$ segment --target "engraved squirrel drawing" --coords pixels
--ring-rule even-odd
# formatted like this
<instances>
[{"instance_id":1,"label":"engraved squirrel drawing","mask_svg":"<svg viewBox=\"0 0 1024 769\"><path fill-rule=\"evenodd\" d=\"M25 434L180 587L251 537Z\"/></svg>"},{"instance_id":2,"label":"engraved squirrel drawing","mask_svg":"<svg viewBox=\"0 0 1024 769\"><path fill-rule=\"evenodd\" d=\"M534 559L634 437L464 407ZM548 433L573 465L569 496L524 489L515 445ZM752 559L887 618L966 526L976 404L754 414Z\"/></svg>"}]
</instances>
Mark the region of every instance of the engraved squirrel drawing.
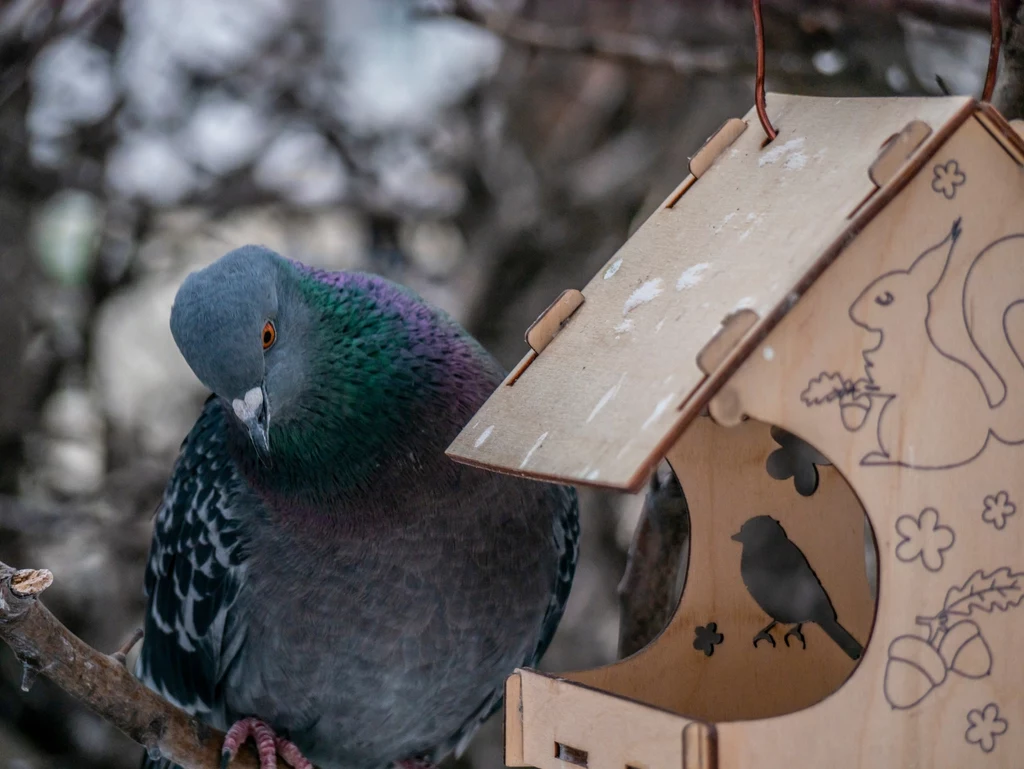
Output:
<instances>
[{"instance_id":1,"label":"engraved squirrel drawing","mask_svg":"<svg viewBox=\"0 0 1024 769\"><path fill-rule=\"evenodd\" d=\"M867 411L880 407L877 422L878 449L863 457L861 465L899 465L923 469L943 469L967 464L982 453L992 437L1008 445L1024 443L1024 316L1014 313L1024 301L1024 234L1008 235L989 244L970 262L957 305L939 303L935 293L947 272L961 231L961 218L956 219L944 240L926 250L906 269L887 272L870 283L850 306L849 315L855 324L878 335L878 344L863 351L866 377L853 382L837 374L823 373L811 381L801 397L807 406L838 400L842 409L859 414L855 417L842 416L846 428L854 431L867 422ZM938 319L958 321L945 313L961 315L960 346L938 332Z\"/></svg>"}]
</instances>

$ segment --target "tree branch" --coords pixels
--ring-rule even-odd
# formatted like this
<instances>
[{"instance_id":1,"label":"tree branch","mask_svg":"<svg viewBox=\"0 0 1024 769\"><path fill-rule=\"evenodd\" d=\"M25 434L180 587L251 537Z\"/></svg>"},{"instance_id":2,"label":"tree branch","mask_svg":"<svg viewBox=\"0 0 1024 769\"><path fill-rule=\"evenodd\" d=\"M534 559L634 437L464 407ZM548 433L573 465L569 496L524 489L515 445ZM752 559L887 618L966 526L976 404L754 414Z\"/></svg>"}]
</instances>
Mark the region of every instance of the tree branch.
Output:
<instances>
[{"instance_id":1,"label":"tree branch","mask_svg":"<svg viewBox=\"0 0 1024 769\"><path fill-rule=\"evenodd\" d=\"M989 29L990 17L989 7L985 0L827 0L823 5L848 12L855 10L881 15L891 16L896 13L906 13L922 20L949 27L985 30Z\"/></svg>"},{"instance_id":2,"label":"tree branch","mask_svg":"<svg viewBox=\"0 0 1024 769\"><path fill-rule=\"evenodd\" d=\"M488 30L512 44L534 49L594 56L621 63L667 69L681 75L717 75L746 73L753 70L754 59L750 51L742 48L717 47L698 51L643 35L593 31L578 27L560 27L495 11L485 11L477 8L472 0L452 0L446 9L420 9L424 15L459 18ZM891 16L895 13L907 13L929 22L950 27L985 30L990 26L989 4L980 0L823 0L821 5L837 11ZM1002 68L994 102L1009 119L1024 117L1024 4L1019 0L1002 0L1004 21ZM769 49L769 57L778 59L768 67L800 75L802 65L792 56L773 57ZM808 9L793 0L775 0L776 9L793 13Z\"/></svg>"},{"instance_id":3,"label":"tree branch","mask_svg":"<svg viewBox=\"0 0 1024 769\"><path fill-rule=\"evenodd\" d=\"M53 577L48 570L15 570L0 561L0 638L9 645L26 668L25 683L29 685L36 674L42 674L148 750L186 769L215 769L219 768L224 734L208 727L148 689L116 658L98 652L76 637L43 606L38 597L52 582ZM245 745L232 763L232 769L258 769L259 764L255 752Z\"/></svg>"},{"instance_id":4,"label":"tree branch","mask_svg":"<svg viewBox=\"0 0 1024 769\"><path fill-rule=\"evenodd\" d=\"M476 8L471 0L454 0L447 9L419 9L421 15L432 17L455 17L484 28L510 43L534 49L595 56L616 62L668 69L680 75L719 75L753 71L754 61L748 50L735 47L722 47L694 50L677 45L658 41L646 36L610 32L590 31L580 27L559 27L494 11L484 11Z\"/></svg>"},{"instance_id":5,"label":"tree branch","mask_svg":"<svg viewBox=\"0 0 1024 769\"><path fill-rule=\"evenodd\" d=\"M1024 4L1019 0L1003 0L1003 16L1004 24L1001 68L993 101L997 109L1008 119L1024 119Z\"/></svg>"},{"instance_id":6,"label":"tree branch","mask_svg":"<svg viewBox=\"0 0 1024 769\"><path fill-rule=\"evenodd\" d=\"M746 73L754 70L754 59L750 50L740 47L721 47L696 50L643 35L594 31L580 27L556 26L496 11L485 11L477 7L472 0L452 0L446 8L419 8L420 15L458 18L488 30L512 44L534 49L595 56L615 62L667 69L681 75L716 75ZM908 13L927 21L952 27L988 29L990 17L987 3L961 0L827 0L821 4L839 11L891 15L898 12ZM792 57L779 56L771 68L780 68L795 74L799 67ZM794 11L807 9L790 1L779 0L775 4L782 10ZM1015 3L1019 0L1003 0Z\"/></svg>"}]
</instances>

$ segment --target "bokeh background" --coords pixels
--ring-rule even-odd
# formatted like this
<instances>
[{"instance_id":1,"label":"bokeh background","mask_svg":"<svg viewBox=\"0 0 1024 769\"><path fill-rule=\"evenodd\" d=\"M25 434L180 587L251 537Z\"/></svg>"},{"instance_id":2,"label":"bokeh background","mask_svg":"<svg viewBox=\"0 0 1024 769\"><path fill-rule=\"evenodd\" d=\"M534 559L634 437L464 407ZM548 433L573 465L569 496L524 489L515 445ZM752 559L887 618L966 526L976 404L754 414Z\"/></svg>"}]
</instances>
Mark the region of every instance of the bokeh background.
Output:
<instances>
[{"instance_id":1,"label":"bokeh background","mask_svg":"<svg viewBox=\"0 0 1024 769\"><path fill-rule=\"evenodd\" d=\"M173 296L184 275L243 243L260 242L313 265L378 272L409 285L453 314L509 367L524 354L524 329L563 288L581 287L686 173L687 159L725 118L744 115L752 104L754 51L750 5L740 0L484 0L455 4L387 0L0 0L0 559L17 567L49 567L57 577L46 603L75 633L100 650L111 652L142 622L142 574L153 515L179 444L206 396L176 351L166 323ZM979 93L989 51L985 0L765 0L769 89L809 94L884 95L939 93L938 75L952 93ZM124 769L137 766L141 750L41 678L23 693L20 667L7 648L0 649L0 769ZM616 589L639 508L638 497L583 491L583 555L565 620L542 667L558 671L614 660L619 625ZM462 765L482 769L502 767L500 721L494 718L480 733ZM579 52L592 37L649 62Z\"/></svg>"}]
</instances>

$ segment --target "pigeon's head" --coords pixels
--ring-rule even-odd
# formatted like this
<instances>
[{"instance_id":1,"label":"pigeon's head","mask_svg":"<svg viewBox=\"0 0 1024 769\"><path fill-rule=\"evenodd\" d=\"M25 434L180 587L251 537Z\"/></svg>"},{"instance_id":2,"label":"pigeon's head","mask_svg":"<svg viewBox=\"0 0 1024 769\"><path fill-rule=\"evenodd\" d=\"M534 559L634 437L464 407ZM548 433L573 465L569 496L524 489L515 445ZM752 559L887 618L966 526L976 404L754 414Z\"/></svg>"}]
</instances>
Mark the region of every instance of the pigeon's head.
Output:
<instances>
[{"instance_id":1,"label":"pigeon's head","mask_svg":"<svg viewBox=\"0 0 1024 769\"><path fill-rule=\"evenodd\" d=\"M786 538L785 532L777 520L767 515L760 515L748 519L737 533L731 536L732 540L756 547L760 545L772 542L780 538Z\"/></svg>"},{"instance_id":2,"label":"pigeon's head","mask_svg":"<svg viewBox=\"0 0 1024 769\"><path fill-rule=\"evenodd\" d=\"M301 340L306 324L307 312L296 296L289 263L270 249L250 245L231 251L212 264L188 276L177 293L171 313L170 324L172 334L183 357L201 382L229 405L235 416L248 432L259 456L268 462L271 419L285 412L300 393L304 367Z\"/></svg>"}]
</instances>

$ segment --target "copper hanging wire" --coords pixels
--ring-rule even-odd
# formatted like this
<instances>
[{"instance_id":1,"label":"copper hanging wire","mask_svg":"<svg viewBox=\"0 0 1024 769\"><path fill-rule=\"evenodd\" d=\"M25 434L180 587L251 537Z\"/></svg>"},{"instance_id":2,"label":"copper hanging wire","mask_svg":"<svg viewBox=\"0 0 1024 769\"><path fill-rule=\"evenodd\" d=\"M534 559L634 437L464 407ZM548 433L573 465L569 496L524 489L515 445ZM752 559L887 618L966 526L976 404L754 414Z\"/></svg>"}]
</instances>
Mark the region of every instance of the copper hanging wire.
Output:
<instances>
[{"instance_id":1,"label":"copper hanging wire","mask_svg":"<svg viewBox=\"0 0 1024 769\"><path fill-rule=\"evenodd\" d=\"M752 0L756 45L756 69L755 92L755 104L758 117L769 141L775 140L777 132L771 123L767 113L765 101L765 48L763 23L760 0ZM993 3L998 3L998 0L992 0Z\"/></svg>"},{"instance_id":2,"label":"copper hanging wire","mask_svg":"<svg viewBox=\"0 0 1024 769\"><path fill-rule=\"evenodd\" d=\"M752 5L755 31L756 55L755 105L759 120L769 142L776 138L777 132L767 115L765 93L765 48L763 23L760 0L752 0ZM981 100L989 103L993 95L997 77L1002 35L1000 0L990 0L991 23L990 28L990 50L987 70Z\"/></svg>"},{"instance_id":3,"label":"copper hanging wire","mask_svg":"<svg viewBox=\"0 0 1024 769\"><path fill-rule=\"evenodd\" d=\"M990 102L994 91L998 67L1002 33L1000 0L990 0L991 18L991 35L988 67L981 99L984 102Z\"/></svg>"}]
</instances>

